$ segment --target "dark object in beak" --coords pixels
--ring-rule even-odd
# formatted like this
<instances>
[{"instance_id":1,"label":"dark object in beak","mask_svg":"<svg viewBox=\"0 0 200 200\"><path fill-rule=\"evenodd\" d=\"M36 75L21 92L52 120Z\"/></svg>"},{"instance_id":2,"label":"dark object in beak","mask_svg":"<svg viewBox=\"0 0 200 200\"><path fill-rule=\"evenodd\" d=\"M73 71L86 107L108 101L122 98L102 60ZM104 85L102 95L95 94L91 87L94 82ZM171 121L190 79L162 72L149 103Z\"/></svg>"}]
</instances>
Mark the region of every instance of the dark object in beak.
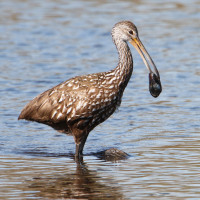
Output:
<instances>
[{"instance_id":1,"label":"dark object in beak","mask_svg":"<svg viewBox=\"0 0 200 200\"><path fill-rule=\"evenodd\" d=\"M162 88L160 80L158 76L152 72L150 73L149 74L149 90L152 96L156 98L156 96L157 98L162 91Z\"/></svg>"},{"instance_id":2,"label":"dark object in beak","mask_svg":"<svg viewBox=\"0 0 200 200\"><path fill-rule=\"evenodd\" d=\"M134 37L136 38L132 38L132 40L130 42L136 49L142 58L144 63L149 71L149 90L152 96L156 98L157 97L158 97L162 90L162 88L160 80L160 76L158 71L152 59L148 53L144 46L140 40L139 37ZM153 71L150 66L151 64L153 67Z\"/></svg>"}]
</instances>

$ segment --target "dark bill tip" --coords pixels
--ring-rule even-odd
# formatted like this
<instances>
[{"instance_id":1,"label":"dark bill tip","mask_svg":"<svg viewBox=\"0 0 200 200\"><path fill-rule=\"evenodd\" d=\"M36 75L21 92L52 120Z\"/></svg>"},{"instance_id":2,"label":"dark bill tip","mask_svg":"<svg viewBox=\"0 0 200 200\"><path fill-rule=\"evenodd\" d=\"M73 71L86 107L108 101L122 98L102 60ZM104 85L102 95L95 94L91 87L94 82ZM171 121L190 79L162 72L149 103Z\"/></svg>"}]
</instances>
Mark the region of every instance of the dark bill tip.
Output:
<instances>
[{"instance_id":1,"label":"dark bill tip","mask_svg":"<svg viewBox=\"0 0 200 200\"><path fill-rule=\"evenodd\" d=\"M149 90L151 95L156 98L157 97L159 96L162 91L162 87L161 84L160 79L157 75L152 72L150 73L149 74Z\"/></svg>"}]
</instances>

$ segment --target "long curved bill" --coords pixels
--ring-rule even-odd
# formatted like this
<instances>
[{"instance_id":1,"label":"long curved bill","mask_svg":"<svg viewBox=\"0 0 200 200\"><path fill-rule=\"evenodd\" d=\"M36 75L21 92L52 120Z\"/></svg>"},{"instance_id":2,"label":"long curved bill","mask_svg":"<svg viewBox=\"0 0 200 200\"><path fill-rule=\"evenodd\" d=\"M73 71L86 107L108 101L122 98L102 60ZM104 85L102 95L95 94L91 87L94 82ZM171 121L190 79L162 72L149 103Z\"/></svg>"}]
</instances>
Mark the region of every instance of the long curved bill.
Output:
<instances>
[{"instance_id":1,"label":"long curved bill","mask_svg":"<svg viewBox=\"0 0 200 200\"><path fill-rule=\"evenodd\" d=\"M142 58L144 63L149 71L149 88L150 92L153 97L158 97L162 90L162 88L160 80L160 76L158 71L152 59L145 48L141 41L140 41L139 37L135 37L137 38L133 38L130 42L136 49ZM151 65L153 67L153 71L152 68L150 67Z\"/></svg>"}]
</instances>

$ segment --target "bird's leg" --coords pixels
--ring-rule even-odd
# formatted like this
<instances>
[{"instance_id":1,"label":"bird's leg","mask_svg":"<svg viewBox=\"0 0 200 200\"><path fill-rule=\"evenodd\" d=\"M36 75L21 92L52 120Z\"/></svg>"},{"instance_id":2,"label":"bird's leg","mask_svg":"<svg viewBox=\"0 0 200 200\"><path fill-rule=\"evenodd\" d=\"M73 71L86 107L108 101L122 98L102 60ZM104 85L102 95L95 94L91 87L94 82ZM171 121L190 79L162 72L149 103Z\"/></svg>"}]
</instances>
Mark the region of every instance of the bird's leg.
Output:
<instances>
[{"instance_id":1,"label":"bird's leg","mask_svg":"<svg viewBox=\"0 0 200 200\"><path fill-rule=\"evenodd\" d=\"M88 136L88 134L85 134L82 138L80 143L77 144L77 142L76 145L76 151L75 155L76 159L80 159L81 156L82 158L83 153L83 149ZM76 142L76 138L75 141Z\"/></svg>"}]
</instances>

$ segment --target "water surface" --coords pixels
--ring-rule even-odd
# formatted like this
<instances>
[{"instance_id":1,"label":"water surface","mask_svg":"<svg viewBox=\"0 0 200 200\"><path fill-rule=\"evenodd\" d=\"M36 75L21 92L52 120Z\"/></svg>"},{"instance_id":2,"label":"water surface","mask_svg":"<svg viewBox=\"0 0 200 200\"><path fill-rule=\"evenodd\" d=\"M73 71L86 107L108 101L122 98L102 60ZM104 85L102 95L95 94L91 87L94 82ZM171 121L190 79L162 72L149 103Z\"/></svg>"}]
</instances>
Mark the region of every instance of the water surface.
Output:
<instances>
[{"instance_id":1,"label":"water surface","mask_svg":"<svg viewBox=\"0 0 200 200\"><path fill-rule=\"evenodd\" d=\"M144 199L198 199L200 195L200 102L199 88L200 82L199 52L200 4L198 0L186 1L173 0L166 2L144 0L140 1L67 1L57 0L33 1L12 0L0 2L0 92L1 96L0 117L0 199ZM141 39L160 71L163 88L162 94L155 100L148 92L148 73L138 53L132 48L134 63L134 73L125 91L121 107L111 118L91 132L84 150L85 155L83 165L77 166L73 159L74 147L73 138L57 132L45 125L23 121L17 121L18 115L26 103L38 94L67 79L77 75L102 71L107 71L117 66L117 54L110 35L111 28L117 21L129 19L137 25ZM129 159L117 162L110 162L99 159L95 153L112 147L120 149L130 154Z\"/></svg>"}]
</instances>

